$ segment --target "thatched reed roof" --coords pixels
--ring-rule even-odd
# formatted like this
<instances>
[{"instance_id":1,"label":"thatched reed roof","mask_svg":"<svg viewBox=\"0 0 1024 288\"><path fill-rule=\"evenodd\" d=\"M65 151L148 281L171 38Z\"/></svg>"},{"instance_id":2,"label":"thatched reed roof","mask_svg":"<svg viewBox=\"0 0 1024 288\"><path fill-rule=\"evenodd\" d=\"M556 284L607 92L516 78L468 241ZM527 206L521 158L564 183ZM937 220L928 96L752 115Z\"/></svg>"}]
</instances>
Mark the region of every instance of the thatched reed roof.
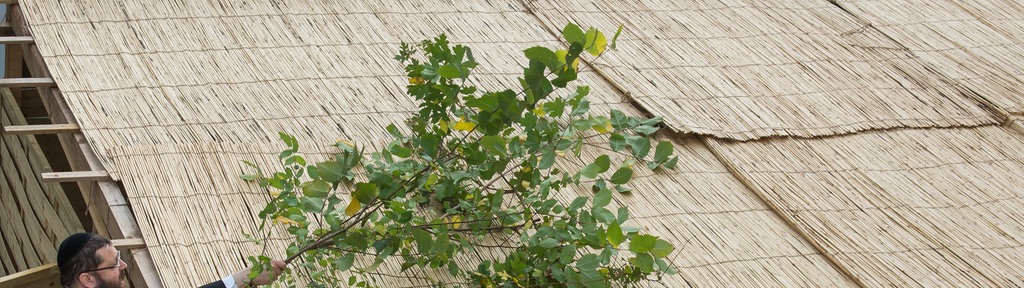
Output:
<instances>
[{"instance_id":1,"label":"thatched reed roof","mask_svg":"<svg viewBox=\"0 0 1024 288\"><path fill-rule=\"evenodd\" d=\"M1024 69L1021 65L1024 61L1024 10L1024 4L1016 1L900 1L837 1L838 5L865 20L900 44L900 48L909 51L934 68L996 106L1000 111L1019 115L1024 114Z\"/></svg>"},{"instance_id":2,"label":"thatched reed roof","mask_svg":"<svg viewBox=\"0 0 1024 288\"><path fill-rule=\"evenodd\" d=\"M43 56L86 135L112 175L122 182L165 287L189 287L242 268L242 257L263 251L241 234L255 232L256 214L268 198L262 191L238 179L245 159L269 168L279 149L277 130L295 134L314 158L330 152L325 145L341 138L372 145L388 138L382 127L406 116L416 106L402 95L405 80L400 67L390 59L398 44L446 32L454 42L470 44L483 62L476 81L484 88L514 83L522 61L519 51L534 45L559 45L554 34L567 20L611 30L623 22L626 26L617 50L598 60L581 78L596 91L595 110L618 109L664 116L681 155L680 168L671 174L645 174L632 195L617 195L616 202L629 205L647 230L678 245L670 257L681 273L666 280L666 286L853 286L857 285L1000 286L1024 279L1017 258L1024 233L1020 228L1021 165L1020 133L993 126L1007 117L990 103L1009 111L1020 106L1012 89L973 88L972 67L937 63L931 58L967 61L956 48L920 54L911 46L918 32L893 33L902 26L881 26L872 19L894 11L880 2L832 3L824 1L740 1L679 4L671 1L635 3L540 1L502 3L483 1L430 2L312 1L224 2L170 1L25 1L23 9ZM991 58L978 79L1016 79L1023 64L1011 55ZM396 275L397 267L383 267L379 279L385 287L425 284L423 275ZM987 23L1011 32L1015 21ZM921 21L945 23L942 12ZM283 243L281 230L269 242ZM283 256L283 245L270 253Z\"/></svg>"}]
</instances>

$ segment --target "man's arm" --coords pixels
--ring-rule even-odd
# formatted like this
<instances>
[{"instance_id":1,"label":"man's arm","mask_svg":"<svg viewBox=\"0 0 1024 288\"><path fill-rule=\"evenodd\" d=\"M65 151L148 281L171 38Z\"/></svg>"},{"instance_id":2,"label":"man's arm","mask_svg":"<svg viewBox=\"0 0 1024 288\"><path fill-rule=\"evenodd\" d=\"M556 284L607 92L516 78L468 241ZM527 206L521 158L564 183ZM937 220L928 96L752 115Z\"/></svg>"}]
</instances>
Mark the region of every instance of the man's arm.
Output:
<instances>
[{"instance_id":1,"label":"man's arm","mask_svg":"<svg viewBox=\"0 0 1024 288\"><path fill-rule=\"evenodd\" d=\"M232 274L221 280L198 287L200 288L233 288L254 287L262 285L267 285L273 283L288 265L284 262L277 259L271 260L271 261L271 264L270 270L263 272L250 282L248 276L252 267L247 268Z\"/></svg>"}]
</instances>

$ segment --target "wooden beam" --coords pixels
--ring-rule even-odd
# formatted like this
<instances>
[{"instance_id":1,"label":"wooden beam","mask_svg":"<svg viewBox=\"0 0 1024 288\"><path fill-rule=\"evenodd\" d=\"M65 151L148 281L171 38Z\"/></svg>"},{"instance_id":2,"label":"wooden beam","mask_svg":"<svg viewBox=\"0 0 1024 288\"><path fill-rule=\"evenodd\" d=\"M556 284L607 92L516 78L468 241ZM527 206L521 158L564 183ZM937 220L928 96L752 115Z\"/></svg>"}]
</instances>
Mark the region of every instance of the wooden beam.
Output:
<instances>
[{"instance_id":1,"label":"wooden beam","mask_svg":"<svg viewBox=\"0 0 1024 288\"><path fill-rule=\"evenodd\" d=\"M46 134L74 133L79 131L80 127L75 124L43 124L41 125L12 125L3 127L3 134L8 135L23 135Z\"/></svg>"},{"instance_id":2,"label":"wooden beam","mask_svg":"<svg viewBox=\"0 0 1024 288\"><path fill-rule=\"evenodd\" d=\"M14 88L19 87L55 87L56 85L55 81L51 78L2 78L0 81L0 87L10 87Z\"/></svg>"},{"instance_id":3,"label":"wooden beam","mask_svg":"<svg viewBox=\"0 0 1024 288\"><path fill-rule=\"evenodd\" d=\"M43 183L44 182L83 182L106 181L111 181L110 175L104 171L74 171L70 172L53 172L41 173Z\"/></svg>"},{"instance_id":4,"label":"wooden beam","mask_svg":"<svg viewBox=\"0 0 1024 288\"><path fill-rule=\"evenodd\" d=\"M23 44L34 43L34 41L33 37L27 36L0 36L0 44Z\"/></svg>"},{"instance_id":5,"label":"wooden beam","mask_svg":"<svg viewBox=\"0 0 1024 288\"><path fill-rule=\"evenodd\" d=\"M45 288L52 287L61 287L60 280L60 272L55 262L23 271L5 276L0 278L0 288L31 287L41 287Z\"/></svg>"},{"instance_id":6,"label":"wooden beam","mask_svg":"<svg viewBox=\"0 0 1024 288\"><path fill-rule=\"evenodd\" d=\"M126 239L111 239L112 244L115 248L120 249L132 249L145 248L146 246L145 241L140 238L130 238Z\"/></svg>"}]
</instances>

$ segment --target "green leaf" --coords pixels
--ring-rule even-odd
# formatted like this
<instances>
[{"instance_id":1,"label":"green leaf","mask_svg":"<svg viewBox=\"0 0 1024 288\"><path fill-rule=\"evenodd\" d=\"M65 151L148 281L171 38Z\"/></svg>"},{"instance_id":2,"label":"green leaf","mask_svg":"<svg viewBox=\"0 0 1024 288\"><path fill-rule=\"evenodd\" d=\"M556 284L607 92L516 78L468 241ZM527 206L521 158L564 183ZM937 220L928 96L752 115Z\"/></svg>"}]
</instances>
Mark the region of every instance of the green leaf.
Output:
<instances>
[{"instance_id":1,"label":"green leaf","mask_svg":"<svg viewBox=\"0 0 1024 288\"><path fill-rule=\"evenodd\" d=\"M391 153L395 156L402 158L407 158L411 156L412 154L412 150L402 146L400 143L395 142L390 145L389 149Z\"/></svg>"},{"instance_id":2,"label":"green leaf","mask_svg":"<svg viewBox=\"0 0 1024 288\"><path fill-rule=\"evenodd\" d=\"M380 190L377 184L373 183L359 182L361 183L356 183L355 187L354 196L359 202L364 204L372 202L377 196Z\"/></svg>"},{"instance_id":3,"label":"green leaf","mask_svg":"<svg viewBox=\"0 0 1024 288\"><path fill-rule=\"evenodd\" d=\"M563 264L567 264L571 263L574 259L577 251L576 247L572 245L566 245L568 246L563 247L559 255L559 263Z\"/></svg>"},{"instance_id":4,"label":"green leaf","mask_svg":"<svg viewBox=\"0 0 1024 288\"><path fill-rule=\"evenodd\" d=\"M678 160L678 156L674 156L674 157L664 163L664 167L667 169L673 169L677 164Z\"/></svg>"},{"instance_id":5,"label":"green leaf","mask_svg":"<svg viewBox=\"0 0 1024 288\"><path fill-rule=\"evenodd\" d=\"M616 184L623 184L628 182L631 178L633 174L633 170L627 166L623 166L616 171L612 176L610 182Z\"/></svg>"},{"instance_id":6,"label":"green leaf","mask_svg":"<svg viewBox=\"0 0 1024 288\"><path fill-rule=\"evenodd\" d=\"M548 48L540 46L536 46L524 50L524 53L527 58L531 60L536 60L544 64L550 70L554 71L561 68L562 64L559 60L555 52Z\"/></svg>"},{"instance_id":7,"label":"green leaf","mask_svg":"<svg viewBox=\"0 0 1024 288\"><path fill-rule=\"evenodd\" d=\"M331 189L331 185L323 180L316 179L311 181L305 182L302 184L303 194L308 197L318 198L322 199L327 197L329 192Z\"/></svg>"},{"instance_id":8,"label":"green leaf","mask_svg":"<svg viewBox=\"0 0 1024 288\"><path fill-rule=\"evenodd\" d=\"M478 98L467 98L465 102L466 106L478 108L482 111L495 111L499 108L498 95L500 94L492 93L487 93L482 95Z\"/></svg>"},{"instance_id":9,"label":"green leaf","mask_svg":"<svg viewBox=\"0 0 1024 288\"><path fill-rule=\"evenodd\" d=\"M610 111L610 117L612 125L616 129L622 129L628 126L630 117L626 116L623 112L614 109Z\"/></svg>"},{"instance_id":10,"label":"green leaf","mask_svg":"<svg viewBox=\"0 0 1024 288\"><path fill-rule=\"evenodd\" d=\"M633 252L638 254L643 253L647 253L653 249L658 239L654 236L648 235L638 235L633 237L630 241L629 249Z\"/></svg>"},{"instance_id":11,"label":"green leaf","mask_svg":"<svg viewBox=\"0 0 1024 288\"><path fill-rule=\"evenodd\" d=\"M253 181L259 178L257 177L259 176L252 174L244 174L239 177L242 179L248 181Z\"/></svg>"},{"instance_id":12,"label":"green leaf","mask_svg":"<svg viewBox=\"0 0 1024 288\"><path fill-rule=\"evenodd\" d=\"M632 129L638 133L648 136L658 131L659 129L658 127L649 125L640 125Z\"/></svg>"},{"instance_id":13,"label":"green leaf","mask_svg":"<svg viewBox=\"0 0 1024 288\"><path fill-rule=\"evenodd\" d=\"M584 45L587 52L594 56L598 56L605 50L607 45L607 41L603 33L592 27L586 32L585 36L587 43Z\"/></svg>"},{"instance_id":14,"label":"green leaf","mask_svg":"<svg viewBox=\"0 0 1024 288\"><path fill-rule=\"evenodd\" d=\"M643 158L649 153L651 144L648 138L639 136L626 136L625 139L626 143L631 147L631 151L636 158Z\"/></svg>"},{"instance_id":15,"label":"green leaf","mask_svg":"<svg viewBox=\"0 0 1024 288\"><path fill-rule=\"evenodd\" d=\"M623 223L628 220L628 215L629 215L627 206L623 206L618 209L618 213L617 222L619 223Z\"/></svg>"},{"instance_id":16,"label":"green leaf","mask_svg":"<svg viewBox=\"0 0 1024 288\"><path fill-rule=\"evenodd\" d=\"M355 257L354 253L343 253L340 257L336 258L334 263L335 267L333 267L339 271L345 271L351 268Z\"/></svg>"},{"instance_id":17,"label":"green leaf","mask_svg":"<svg viewBox=\"0 0 1024 288\"><path fill-rule=\"evenodd\" d=\"M574 43L582 46L586 44L586 42L583 31L576 25L569 22L562 30L563 36L568 43L572 44Z\"/></svg>"},{"instance_id":18,"label":"green leaf","mask_svg":"<svg viewBox=\"0 0 1024 288\"><path fill-rule=\"evenodd\" d=\"M431 251L434 240L430 233L423 229L412 229L412 233L416 243L418 251L423 254L427 254Z\"/></svg>"},{"instance_id":19,"label":"green leaf","mask_svg":"<svg viewBox=\"0 0 1024 288\"><path fill-rule=\"evenodd\" d=\"M575 198L574 200L567 208L567 210L577 210L584 206L587 203L588 197L582 196Z\"/></svg>"},{"instance_id":20,"label":"green leaf","mask_svg":"<svg viewBox=\"0 0 1024 288\"><path fill-rule=\"evenodd\" d=\"M598 173L602 173L608 170L610 166L610 161L609 156L605 155L598 156L595 160L594 164L595 164L599 167Z\"/></svg>"},{"instance_id":21,"label":"green leaf","mask_svg":"<svg viewBox=\"0 0 1024 288\"><path fill-rule=\"evenodd\" d=\"M610 136L609 140L610 148L614 151L618 152L623 150L627 144L624 136L620 134L616 133L612 133Z\"/></svg>"},{"instance_id":22,"label":"green leaf","mask_svg":"<svg viewBox=\"0 0 1024 288\"><path fill-rule=\"evenodd\" d=\"M481 137L480 142L481 146L489 152L494 153L498 155L505 156L506 154L506 145L505 138L500 136L494 135L490 135Z\"/></svg>"},{"instance_id":23,"label":"green leaf","mask_svg":"<svg viewBox=\"0 0 1024 288\"><path fill-rule=\"evenodd\" d=\"M333 183L337 183L341 181L347 173L344 166L339 163L332 161L328 161L326 162L321 162L317 164L318 175L322 179L329 182Z\"/></svg>"},{"instance_id":24,"label":"green leaf","mask_svg":"<svg viewBox=\"0 0 1024 288\"><path fill-rule=\"evenodd\" d=\"M437 152L440 139L437 135L431 134L426 134L421 137L420 147L423 151L423 153L431 159L437 156Z\"/></svg>"},{"instance_id":25,"label":"green leaf","mask_svg":"<svg viewBox=\"0 0 1024 288\"><path fill-rule=\"evenodd\" d=\"M621 23L616 32L612 38L610 42L610 48L614 50L615 48L616 50L616 45L617 39L620 35L623 29L624 25L622 24Z\"/></svg>"},{"instance_id":26,"label":"green leaf","mask_svg":"<svg viewBox=\"0 0 1024 288\"><path fill-rule=\"evenodd\" d=\"M586 254L579 258L576 263L576 267L581 271L591 271L595 270L599 266L600 262L598 255L592 254Z\"/></svg>"},{"instance_id":27,"label":"green leaf","mask_svg":"<svg viewBox=\"0 0 1024 288\"><path fill-rule=\"evenodd\" d=\"M619 223L617 222L612 222L609 226L607 230L607 234L606 236L609 243L614 247L616 247L625 241L626 237L623 233Z\"/></svg>"},{"instance_id":28,"label":"green leaf","mask_svg":"<svg viewBox=\"0 0 1024 288\"><path fill-rule=\"evenodd\" d=\"M654 272L654 260L652 256L648 253L640 253L642 254L637 254L635 264L641 271L645 273L649 273Z\"/></svg>"},{"instance_id":29,"label":"green leaf","mask_svg":"<svg viewBox=\"0 0 1024 288\"><path fill-rule=\"evenodd\" d=\"M301 209L306 212L313 213L318 213L323 210L323 200L320 198L308 197L304 197L300 199Z\"/></svg>"},{"instance_id":30,"label":"green leaf","mask_svg":"<svg viewBox=\"0 0 1024 288\"><path fill-rule=\"evenodd\" d=\"M651 251L654 257L659 258L663 258L670 254L674 249L674 248L670 243L666 241L661 239L657 239Z\"/></svg>"},{"instance_id":31,"label":"green leaf","mask_svg":"<svg viewBox=\"0 0 1024 288\"><path fill-rule=\"evenodd\" d=\"M559 244L557 240L552 238L545 238L545 239L541 241L538 245L539 246L546 249L550 249L558 246L558 244Z\"/></svg>"},{"instance_id":32,"label":"green leaf","mask_svg":"<svg viewBox=\"0 0 1024 288\"><path fill-rule=\"evenodd\" d=\"M593 207L595 208L607 206L610 203L612 196L611 190L604 189L595 194L593 202Z\"/></svg>"},{"instance_id":33,"label":"green leaf","mask_svg":"<svg viewBox=\"0 0 1024 288\"><path fill-rule=\"evenodd\" d=\"M556 153L551 149L545 149L542 153L541 159L537 167L537 169L543 170L552 167L555 161L556 157Z\"/></svg>"},{"instance_id":34,"label":"green leaf","mask_svg":"<svg viewBox=\"0 0 1024 288\"><path fill-rule=\"evenodd\" d=\"M673 152L673 144L668 141L660 141L656 147L654 157L654 161L661 163L664 163Z\"/></svg>"},{"instance_id":35,"label":"green leaf","mask_svg":"<svg viewBox=\"0 0 1024 288\"><path fill-rule=\"evenodd\" d=\"M609 210L605 208L601 207L594 207L591 212L595 219L602 223L614 223L616 218L614 214Z\"/></svg>"},{"instance_id":36,"label":"green leaf","mask_svg":"<svg viewBox=\"0 0 1024 288\"><path fill-rule=\"evenodd\" d=\"M463 73L464 74L468 74L468 71L460 71L460 69L452 64L448 64L438 68L437 72L439 76L450 79L458 79L464 77Z\"/></svg>"}]
</instances>

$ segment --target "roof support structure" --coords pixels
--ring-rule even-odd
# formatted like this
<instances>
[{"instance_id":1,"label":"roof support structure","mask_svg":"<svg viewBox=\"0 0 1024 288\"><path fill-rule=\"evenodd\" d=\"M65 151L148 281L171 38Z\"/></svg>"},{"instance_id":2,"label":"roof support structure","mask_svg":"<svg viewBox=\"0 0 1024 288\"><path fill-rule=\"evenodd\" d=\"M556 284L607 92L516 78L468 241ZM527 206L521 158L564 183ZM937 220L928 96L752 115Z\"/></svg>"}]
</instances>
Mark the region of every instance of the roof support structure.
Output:
<instances>
[{"instance_id":1,"label":"roof support structure","mask_svg":"<svg viewBox=\"0 0 1024 288\"><path fill-rule=\"evenodd\" d=\"M108 179L98 181L78 182L86 200L89 212L93 219L97 232L113 239L125 239L131 241L142 238L142 233L120 187L113 181ZM104 168L90 145L81 132L58 134L72 169L78 171L103 171ZM118 247L130 251L132 264L129 273L133 284L137 287L161 288L162 284L152 258L146 248L136 244ZM72 114L59 89L55 87L49 88L39 87L39 92L50 112L52 123L64 123L77 125L77 121ZM33 42L20 43L30 74L36 77L47 78L51 76L40 53ZM9 5L8 14L15 36L32 37L18 4Z\"/></svg>"}]
</instances>

